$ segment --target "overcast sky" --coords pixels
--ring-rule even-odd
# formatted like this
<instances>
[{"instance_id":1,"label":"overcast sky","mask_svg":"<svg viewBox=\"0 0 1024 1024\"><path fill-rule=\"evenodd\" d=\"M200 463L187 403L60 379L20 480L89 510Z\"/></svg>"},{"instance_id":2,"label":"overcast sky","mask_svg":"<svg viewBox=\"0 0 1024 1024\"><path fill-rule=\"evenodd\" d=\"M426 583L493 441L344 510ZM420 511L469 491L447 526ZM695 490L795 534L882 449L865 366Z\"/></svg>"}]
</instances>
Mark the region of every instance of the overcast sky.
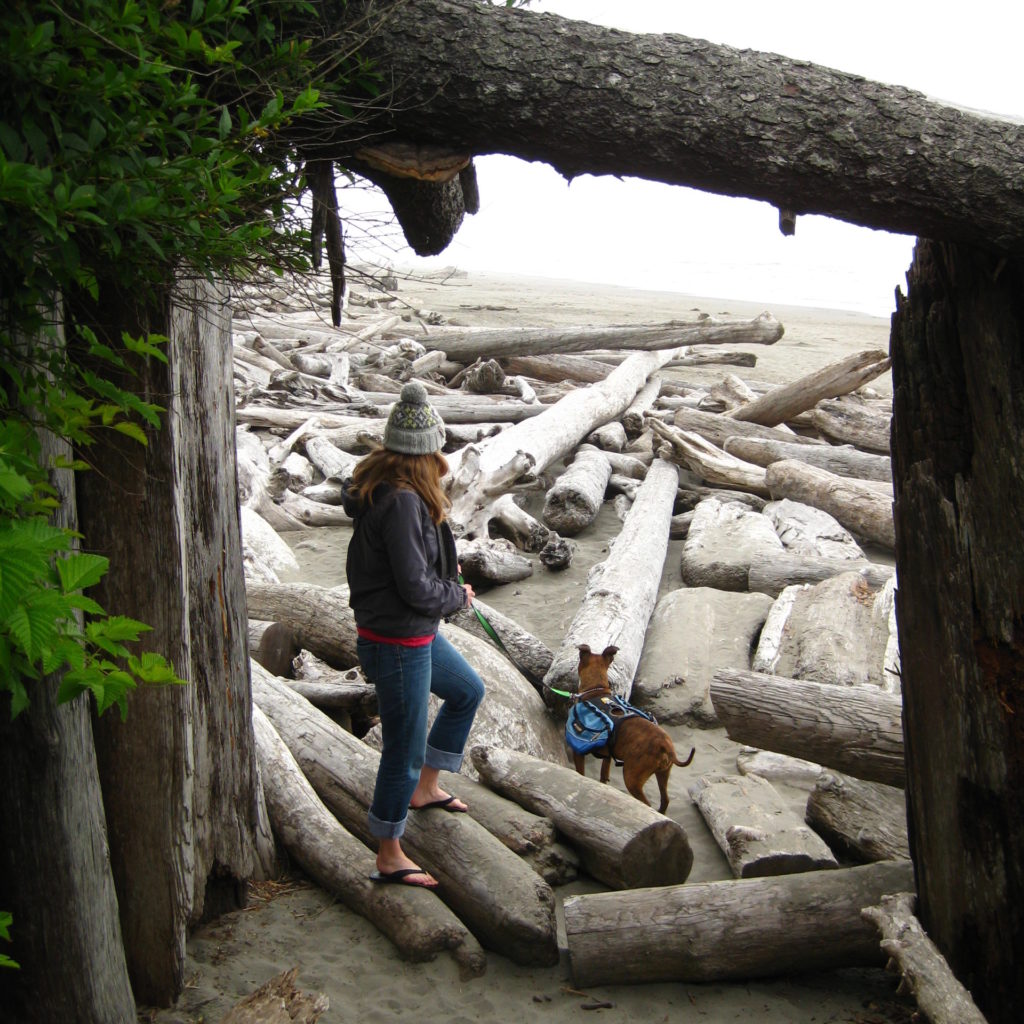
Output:
<instances>
[{"instance_id":1,"label":"overcast sky","mask_svg":"<svg viewBox=\"0 0 1024 1024\"><path fill-rule=\"evenodd\" d=\"M894 289L904 286L914 240L813 216L798 218L795 237L779 234L777 209L767 204L632 179L582 176L568 183L550 167L498 155L477 159L482 210L467 220L446 252L426 261L400 245L400 234L390 233L393 249L379 257L404 266L456 265L464 269L569 278L709 296L842 308L886 315L892 310ZM736 47L770 51L919 90L939 100L1024 119L1024 80L1020 72L1020 52L1024 29L1024 5L1018 0L957 2L906 0L865 0L842 6L802 0L720 0L698 4L680 0L535 0L528 10L552 13L636 32L674 32ZM351 258L359 259L358 240L353 234Z\"/></svg>"}]
</instances>

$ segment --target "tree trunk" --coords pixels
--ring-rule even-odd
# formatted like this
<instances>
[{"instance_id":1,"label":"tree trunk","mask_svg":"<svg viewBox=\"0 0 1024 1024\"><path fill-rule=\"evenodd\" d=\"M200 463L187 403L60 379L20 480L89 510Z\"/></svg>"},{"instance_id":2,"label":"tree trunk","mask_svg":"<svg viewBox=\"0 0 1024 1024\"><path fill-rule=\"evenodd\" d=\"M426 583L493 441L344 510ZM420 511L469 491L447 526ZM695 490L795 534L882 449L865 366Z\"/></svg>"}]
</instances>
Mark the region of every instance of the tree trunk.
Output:
<instances>
[{"instance_id":1,"label":"tree trunk","mask_svg":"<svg viewBox=\"0 0 1024 1024\"><path fill-rule=\"evenodd\" d=\"M433 960L441 950L452 949L464 975L477 976L484 972L487 960L477 942L434 894L396 886L378 886L368 878L376 863L373 853L360 841L347 832L318 797L289 750L264 713L256 706L253 711L256 740L270 815L275 832L295 864L326 891L340 898L348 907L372 922L396 947L403 959L416 962Z\"/></svg>"},{"instance_id":2,"label":"tree trunk","mask_svg":"<svg viewBox=\"0 0 1024 1024\"><path fill-rule=\"evenodd\" d=\"M229 316L215 294L197 285L188 307L173 305L140 323L131 310L108 306L121 320L100 329L163 330L169 337L168 366L150 360L140 381L147 398L167 407L162 430L151 432L148 448L112 433L107 444L89 449L93 471L82 476L79 497L80 525L92 549L111 556L111 568L96 597L110 613L131 615L153 626L143 644L167 655L190 686L139 690L129 695L128 722L109 714L96 723L95 734L126 953L137 1001L164 1006L180 994L184 981L185 940L189 926L243 904L255 861L256 769L251 725L243 573L234 462Z\"/></svg>"},{"instance_id":3,"label":"tree trunk","mask_svg":"<svg viewBox=\"0 0 1024 1024\"><path fill-rule=\"evenodd\" d=\"M459 362L470 362L479 358L503 359L514 356L541 356L606 349L653 350L674 349L695 344L727 344L734 343L773 344L783 336L783 326L770 314L764 313L748 321L717 321L707 317L693 322L675 321L651 325L595 326L560 328L504 327L449 328L432 331L426 341L432 349L444 351L449 359Z\"/></svg>"},{"instance_id":4,"label":"tree trunk","mask_svg":"<svg viewBox=\"0 0 1024 1024\"><path fill-rule=\"evenodd\" d=\"M574 896L564 901L566 931L573 981L578 986L621 983L737 981L846 967L885 964L875 930L860 918L861 909L877 903L884 894L913 888L913 869L907 861L757 879L733 880Z\"/></svg>"},{"instance_id":5,"label":"tree trunk","mask_svg":"<svg viewBox=\"0 0 1024 1024\"><path fill-rule=\"evenodd\" d=\"M850 393L890 369L890 361L883 351L870 350L856 354L788 384L776 388L729 413L732 419L759 423L766 426L776 426L813 407L821 400Z\"/></svg>"},{"instance_id":6,"label":"tree trunk","mask_svg":"<svg viewBox=\"0 0 1024 1024\"><path fill-rule=\"evenodd\" d=\"M12 721L7 693L0 701L0 819L3 823L3 840L0 844L0 910L12 913L11 943L0 948L20 964L19 970L0 968L0 1015L5 1021L44 1024L134 1024L136 1009L125 959L90 719L90 698L84 695L69 703L57 705L58 678L48 677L29 683L30 707ZM69 470L54 470L51 479L64 500L53 521L56 526L77 530L74 480ZM43 453L71 460L68 446L43 436Z\"/></svg>"},{"instance_id":7,"label":"tree trunk","mask_svg":"<svg viewBox=\"0 0 1024 1024\"><path fill-rule=\"evenodd\" d=\"M582 173L628 175L767 201L795 212L821 214L880 229L1024 253L1024 201L1017 186L1024 125L943 105L916 92L772 54L721 46L677 35L636 35L579 22L460 0L408 0L375 9L382 20L364 50L395 89L378 124L405 138L436 141L477 154L500 152L550 164L568 178ZM350 152L354 147L343 137L322 142L326 155Z\"/></svg>"},{"instance_id":8,"label":"tree trunk","mask_svg":"<svg viewBox=\"0 0 1024 1024\"><path fill-rule=\"evenodd\" d=\"M864 480L892 483L891 459L887 456L862 452L851 446L811 445L756 438L727 437L722 446L725 451L745 461L766 467L773 462L785 460L797 460L841 476Z\"/></svg>"},{"instance_id":9,"label":"tree trunk","mask_svg":"<svg viewBox=\"0 0 1024 1024\"><path fill-rule=\"evenodd\" d=\"M719 670L711 683L710 695L719 719L733 741L815 761L863 779L899 786L904 785L904 752L899 700L872 687L835 686L737 670Z\"/></svg>"},{"instance_id":10,"label":"tree trunk","mask_svg":"<svg viewBox=\"0 0 1024 1024\"><path fill-rule=\"evenodd\" d=\"M785 802L771 783L755 775L745 776L713 774L699 776L689 787L689 792L737 878L761 877L838 867L837 861L828 847Z\"/></svg>"},{"instance_id":11,"label":"tree trunk","mask_svg":"<svg viewBox=\"0 0 1024 1024\"><path fill-rule=\"evenodd\" d=\"M907 831L905 793L900 789L878 783L868 782L832 772L824 772L818 778L806 804L806 818L809 825L828 842L831 847L856 862L869 862L892 859L910 859Z\"/></svg>"},{"instance_id":12,"label":"tree trunk","mask_svg":"<svg viewBox=\"0 0 1024 1024\"><path fill-rule=\"evenodd\" d=\"M693 855L683 826L624 793L586 777L569 768L496 747L474 746L470 752L475 767L486 785L537 814L547 817L579 852L581 865L591 876L615 888L657 887L685 882L692 866Z\"/></svg>"},{"instance_id":13,"label":"tree trunk","mask_svg":"<svg viewBox=\"0 0 1024 1024\"><path fill-rule=\"evenodd\" d=\"M918 874L921 922L992 1024L1011 1024L1024 1004L1024 919L1018 911L1024 900L1024 617L1021 607L1024 579L1019 537L1024 510L1024 468L1019 455L1024 443L1024 263L999 261L965 249L921 242L911 271L909 297L899 303L893 330L895 515L900 586L896 608L901 644L911 846Z\"/></svg>"},{"instance_id":14,"label":"tree trunk","mask_svg":"<svg viewBox=\"0 0 1024 1024\"><path fill-rule=\"evenodd\" d=\"M597 651L614 644L619 652L608 671L609 685L615 694L628 699L649 621L655 606L668 546L669 525L678 479L676 466L659 459L652 466L607 559L592 570L581 604L544 679L547 686L572 692L578 689L578 644L585 643Z\"/></svg>"},{"instance_id":15,"label":"tree trunk","mask_svg":"<svg viewBox=\"0 0 1024 1024\"><path fill-rule=\"evenodd\" d=\"M935 944L924 931L913 913L914 896L910 893L886 894L879 905L863 909L862 916L876 925L882 936L881 948L896 964L903 977L903 983L913 994L921 1011L931 1024L988 1024L966 990L953 975Z\"/></svg>"}]
</instances>

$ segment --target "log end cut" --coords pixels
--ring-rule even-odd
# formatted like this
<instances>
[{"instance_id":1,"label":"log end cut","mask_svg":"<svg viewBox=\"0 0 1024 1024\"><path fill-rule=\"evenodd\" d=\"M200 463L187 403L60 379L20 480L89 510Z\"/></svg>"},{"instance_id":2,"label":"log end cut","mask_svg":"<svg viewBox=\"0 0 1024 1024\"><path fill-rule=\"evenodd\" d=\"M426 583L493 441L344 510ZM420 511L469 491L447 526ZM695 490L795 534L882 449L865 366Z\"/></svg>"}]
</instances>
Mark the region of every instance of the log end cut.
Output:
<instances>
[{"instance_id":1,"label":"log end cut","mask_svg":"<svg viewBox=\"0 0 1024 1024\"><path fill-rule=\"evenodd\" d=\"M646 826L628 841L622 852L621 877L626 888L637 888L681 884L688 878L693 864L693 854L686 832L678 822L668 818Z\"/></svg>"}]
</instances>

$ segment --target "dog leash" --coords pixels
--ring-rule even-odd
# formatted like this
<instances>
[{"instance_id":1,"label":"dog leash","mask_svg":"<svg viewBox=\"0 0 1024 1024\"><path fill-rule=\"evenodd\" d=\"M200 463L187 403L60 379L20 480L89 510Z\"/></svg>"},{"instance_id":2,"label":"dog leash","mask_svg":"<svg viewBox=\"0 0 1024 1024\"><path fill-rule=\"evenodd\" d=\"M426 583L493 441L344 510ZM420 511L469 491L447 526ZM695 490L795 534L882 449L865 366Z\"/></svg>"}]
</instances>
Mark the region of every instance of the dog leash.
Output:
<instances>
[{"instance_id":1,"label":"dog leash","mask_svg":"<svg viewBox=\"0 0 1024 1024\"><path fill-rule=\"evenodd\" d=\"M492 625L473 603L472 609L485 632L497 645L522 674L535 686L540 686L559 696L572 699L577 695L553 687L546 683L534 673L527 668L519 664L504 644ZM465 582L463 577L460 573L457 580L461 585Z\"/></svg>"}]
</instances>

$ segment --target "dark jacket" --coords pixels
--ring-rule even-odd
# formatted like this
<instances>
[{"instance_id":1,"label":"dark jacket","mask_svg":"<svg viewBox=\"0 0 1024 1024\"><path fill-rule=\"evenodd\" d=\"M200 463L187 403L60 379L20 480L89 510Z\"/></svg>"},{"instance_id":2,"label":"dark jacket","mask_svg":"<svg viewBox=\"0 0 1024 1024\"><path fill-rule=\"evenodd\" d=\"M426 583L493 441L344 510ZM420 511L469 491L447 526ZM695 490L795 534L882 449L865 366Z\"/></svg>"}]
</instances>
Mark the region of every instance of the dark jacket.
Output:
<instances>
[{"instance_id":1,"label":"dark jacket","mask_svg":"<svg viewBox=\"0 0 1024 1024\"><path fill-rule=\"evenodd\" d=\"M372 504L359 502L350 494L347 484L343 489L343 505L356 524L348 549L346 571L356 625L389 637L427 636L436 632L441 619L466 606L466 592L457 581L457 558L454 537L446 521L435 526L421 497L413 491L380 484L374 492Z\"/></svg>"}]
</instances>

